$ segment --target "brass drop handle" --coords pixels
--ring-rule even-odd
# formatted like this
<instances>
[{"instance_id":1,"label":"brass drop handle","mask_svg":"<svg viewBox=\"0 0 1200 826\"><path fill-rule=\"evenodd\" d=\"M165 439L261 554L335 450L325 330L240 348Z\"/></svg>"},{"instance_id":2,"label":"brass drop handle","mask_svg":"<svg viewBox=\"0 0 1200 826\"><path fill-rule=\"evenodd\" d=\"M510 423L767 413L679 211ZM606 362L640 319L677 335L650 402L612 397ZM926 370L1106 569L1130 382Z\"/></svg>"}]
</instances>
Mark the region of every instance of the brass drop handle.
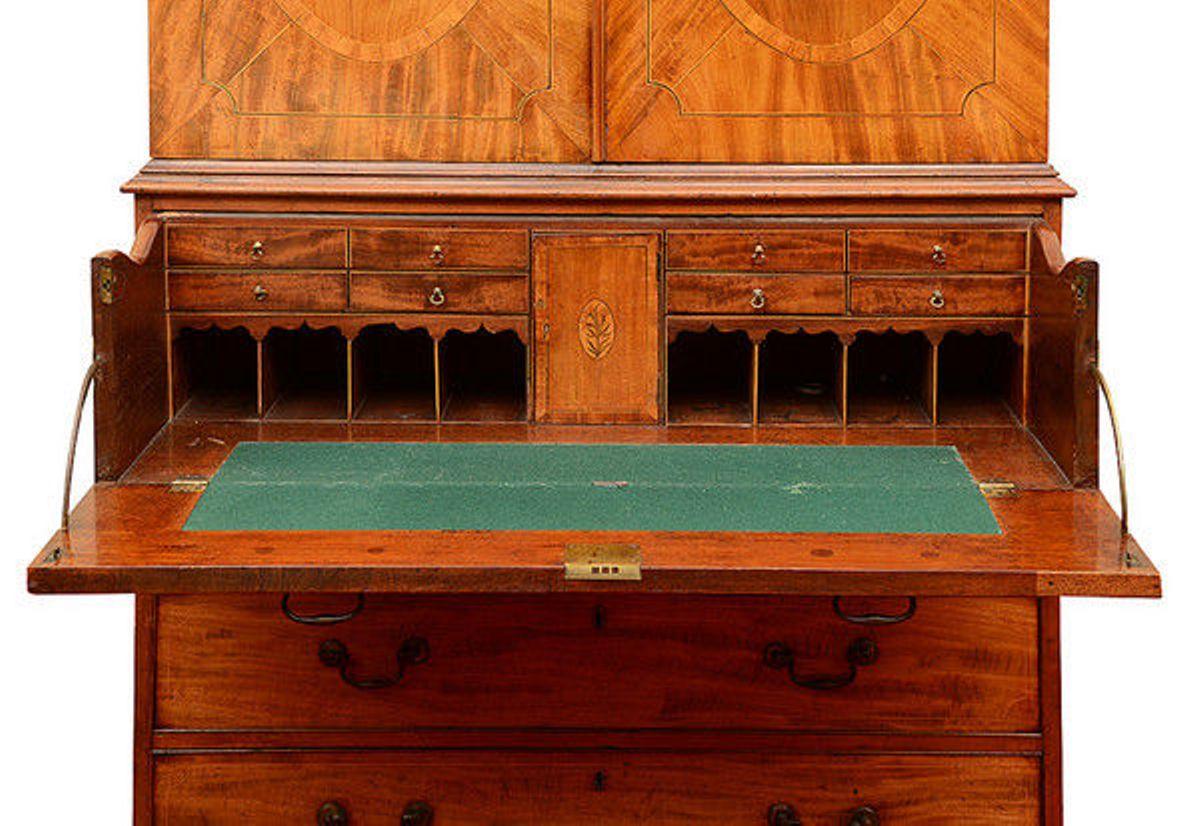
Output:
<instances>
[{"instance_id":1,"label":"brass drop handle","mask_svg":"<svg viewBox=\"0 0 1200 826\"><path fill-rule=\"evenodd\" d=\"M345 807L341 804L335 801L331 801L322 804L317 811L317 820L318 826L348 826L350 822L349 815Z\"/></svg>"},{"instance_id":2,"label":"brass drop handle","mask_svg":"<svg viewBox=\"0 0 1200 826\"><path fill-rule=\"evenodd\" d=\"M434 819L434 809L432 805L424 801L413 801L407 804L401 816L401 826L430 826Z\"/></svg>"},{"instance_id":3,"label":"brass drop handle","mask_svg":"<svg viewBox=\"0 0 1200 826\"><path fill-rule=\"evenodd\" d=\"M797 815L795 809L790 805L786 803L776 803L770 807L768 811L767 820L768 826L802 826L802 822Z\"/></svg>"},{"instance_id":4,"label":"brass drop handle","mask_svg":"<svg viewBox=\"0 0 1200 826\"><path fill-rule=\"evenodd\" d=\"M750 306L756 310L760 310L764 308L766 304L766 296L764 291L759 288L754 288L750 300Z\"/></svg>"},{"instance_id":5,"label":"brass drop handle","mask_svg":"<svg viewBox=\"0 0 1200 826\"><path fill-rule=\"evenodd\" d=\"M252 290L252 294L255 301L260 303L266 301L270 295L268 291L262 284L256 284Z\"/></svg>"},{"instance_id":6,"label":"brass drop handle","mask_svg":"<svg viewBox=\"0 0 1200 826\"><path fill-rule=\"evenodd\" d=\"M930 297L929 302L932 308L936 310L940 310L944 308L946 304L945 298L942 289L934 289Z\"/></svg>"},{"instance_id":7,"label":"brass drop handle","mask_svg":"<svg viewBox=\"0 0 1200 826\"><path fill-rule=\"evenodd\" d=\"M850 816L847 826L881 826L882 821L879 815L875 809L869 806L863 806L853 811Z\"/></svg>"},{"instance_id":8,"label":"brass drop handle","mask_svg":"<svg viewBox=\"0 0 1200 826\"><path fill-rule=\"evenodd\" d=\"M863 637L853 641L846 651L847 671L836 675L804 675L797 672L794 650L783 642L771 642L764 648L763 661L768 668L786 671L790 680L798 687L819 691L828 691L844 688L854 683L861 668L876 663L879 656L878 646L873 640Z\"/></svg>"},{"instance_id":9,"label":"brass drop handle","mask_svg":"<svg viewBox=\"0 0 1200 826\"><path fill-rule=\"evenodd\" d=\"M435 266L439 266L443 264L445 260L445 254L441 244L435 244L429 256L430 260Z\"/></svg>"},{"instance_id":10,"label":"brass drop handle","mask_svg":"<svg viewBox=\"0 0 1200 826\"><path fill-rule=\"evenodd\" d=\"M251 257L257 260L262 258L265 253L265 248L264 243L260 240L255 240L250 247L250 253Z\"/></svg>"},{"instance_id":11,"label":"brass drop handle","mask_svg":"<svg viewBox=\"0 0 1200 826\"><path fill-rule=\"evenodd\" d=\"M766 247L760 242L758 242L754 245L751 257L752 264L761 265L765 263L766 259Z\"/></svg>"},{"instance_id":12,"label":"brass drop handle","mask_svg":"<svg viewBox=\"0 0 1200 826\"><path fill-rule=\"evenodd\" d=\"M377 690L391 687L400 683L410 667L426 663L430 656L430 646L425 638L414 636L405 639L395 653L397 669L395 675L390 677L363 678L355 676L352 672L352 658L346 645L338 639L330 639L321 643L318 650L318 657L321 663L327 667L337 669L342 680L351 687L362 690Z\"/></svg>"},{"instance_id":13,"label":"brass drop handle","mask_svg":"<svg viewBox=\"0 0 1200 826\"><path fill-rule=\"evenodd\" d=\"M934 245L932 249L932 261L937 266L943 266L947 263L948 257L944 248L940 245Z\"/></svg>"},{"instance_id":14,"label":"brass drop handle","mask_svg":"<svg viewBox=\"0 0 1200 826\"><path fill-rule=\"evenodd\" d=\"M434 288L428 298L429 303L433 306L438 307L444 305L446 301L446 297L443 291L440 287L434 287Z\"/></svg>"}]
</instances>

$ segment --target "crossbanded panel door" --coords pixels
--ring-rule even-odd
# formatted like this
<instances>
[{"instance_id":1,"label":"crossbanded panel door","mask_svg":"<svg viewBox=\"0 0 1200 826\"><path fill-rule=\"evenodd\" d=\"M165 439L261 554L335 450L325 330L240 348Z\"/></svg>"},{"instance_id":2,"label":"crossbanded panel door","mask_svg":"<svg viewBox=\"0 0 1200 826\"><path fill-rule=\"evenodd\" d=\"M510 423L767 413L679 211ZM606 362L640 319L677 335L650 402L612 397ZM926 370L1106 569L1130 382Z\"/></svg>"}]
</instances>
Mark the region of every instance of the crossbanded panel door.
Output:
<instances>
[{"instance_id":1,"label":"crossbanded panel door","mask_svg":"<svg viewBox=\"0 0 1200 826\"><path fill-rule=\"evenodd\" d=\"M847 163L1040 162L1047 156L1048 0L607 0L604 17L605 62L604 153L612 161Z\"/></svg>"},{"instance_id":2,"label":"crossbanded panel door","mask_svg":"<svg viewBox=\"0 0 1200 826\"><path fill-rule=\"evenodd\" d=\"M163 158L580 162L590 157L591 0L150 0L152 155Z\"/></svg>"},{"instance_id":3,"label":"crossbanded panel door","mask_svg":"<svg viewBox=\"0 0 1200 826\"><path fill-rule=\"evenodd\" d=\"M562 235L537 237L534 242L535 418L542 422L585 423L657 422L659 418L660 333L658 265L659 238L655 235Z\"/></svg>"}]
</instances>

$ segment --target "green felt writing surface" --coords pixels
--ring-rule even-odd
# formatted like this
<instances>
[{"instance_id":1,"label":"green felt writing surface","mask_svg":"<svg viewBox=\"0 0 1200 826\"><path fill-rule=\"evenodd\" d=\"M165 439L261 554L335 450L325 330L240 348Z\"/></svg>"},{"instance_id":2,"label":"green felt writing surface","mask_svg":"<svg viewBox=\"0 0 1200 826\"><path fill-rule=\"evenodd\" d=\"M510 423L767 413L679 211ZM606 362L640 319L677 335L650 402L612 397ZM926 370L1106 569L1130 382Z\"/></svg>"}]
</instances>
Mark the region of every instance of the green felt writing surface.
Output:
<instances>
[{"instance_id":1,"label":"green felt writing surface","mask_svg":"<svg viewBox=\"0 0 1200 826\"><path fill-rule=\"evenodd\" d=\"M187 522L185 530L578 530L996 534L1000 528L954 447L707 445L247 442L238 445L210 483Z\"/></svg>"}]
</instances>

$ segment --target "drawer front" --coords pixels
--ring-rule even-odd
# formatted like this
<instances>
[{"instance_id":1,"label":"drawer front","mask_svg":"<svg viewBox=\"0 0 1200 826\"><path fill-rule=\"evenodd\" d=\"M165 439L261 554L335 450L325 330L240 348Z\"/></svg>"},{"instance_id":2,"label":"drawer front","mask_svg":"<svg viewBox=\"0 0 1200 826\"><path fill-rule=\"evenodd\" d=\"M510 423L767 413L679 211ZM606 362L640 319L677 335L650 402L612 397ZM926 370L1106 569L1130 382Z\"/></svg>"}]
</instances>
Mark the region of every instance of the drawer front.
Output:
<instances>
[{"instance_id":1,"label":"drawer front","mask_svg":"<svg viewBox=\"0 0 1200 826\"><path fill-rule=\"evenodd\" d=\"M849 235L849 269L853 272L865 271L884 272L1016 272L1026 270L1026 233L1021 230L852 230Z\"/></svg>"},{"instance_id":2,"label":"drawer front","mask_svg":"<svg viewBox=\"0 0 1200 826\"><path fill-rule=\"evenodd\" d=\"M407 228L403 229L351 229L351 263L355 269L390 270L450 268L473 269L527 269L529 265L529 234L522 230L467 230L444 228Z\"/></svg>"},{"instance_id":3,"label":"drawer front","mask_svg":"<svg viewBox=\"0 0 1200 826\"><path fill-rule=\"evenodd\" d=\"M358 826L493 824L541 826L591 824L787 824L786 814L806 826L839 826L878 823L890 826L1032 826L1040 822L1039 761L1030 756L820 755L689 753L526 753L491 751L442 754L356 753L168 756L156 759L155 823L163 826L236 826L349 823Z\"/></svg>"},{"instance_id":4,"label":"drawer front","mask_svg":"<svg viewBox=\"0 0 1200 826\"><path fill-rule=\"evenodd\" d=\"M851 312L860 315L957 316L1019 316L1025 313L1025 276L961 276L944 278L916 276L851 276Z\"/></svg>"},{"instance_id":5,"label":"drawer front","mask_svg":"<svg viewBox=\"0 0 1200 826\"><path fill-rule=\"evenodd\" d=\"M344 310L347 304L346 275L341 273L239 273L172 272L168 279L170 308L174 310Z\"/></svg>"},{"instance_id":6,"label":"drawer front","mask_svg":"<svg viewBox=\"0 0 1200 826\"><path fill-rule=\"evenodd\" d=\"M749 230L740 231L667 231L668 268L691 270L729 270L779 272L812 271L842 271L845 263L845 232L838 230Z\"/></svg>"},{"instance_id":7,"label":"drawer front","mask_svg":"<svg viewBox=\"0 0 1200 826\"><path fill-rule=\"evenodd\" d=\"M419 274L353 273L351 277L351 308L358 310L432 311L488 313L526 313L528 308L528 282L526 276L487 274Z\"/></svg>"},{"instance_id":8,"label":"drawer front","mask_svg":"<svg viewBox=\"0 0 1200 826\"><path fill-rule=\"evenodd\" d=\"M671 273L668 277L668 312L682 314L695 313L842 314L845 309L845 279L841 274L759 275Z\"/></svg>"},{"instance_id":9,"label":"drawer front","mask_svg":"<svg viewBox=\"0 0 1200 826\"><path fill-rule=\"evenodd\" d=\"M291 267L344 268L347 262L347 232L341 229L181 226L170 226L168 237L168 264L172 266L216 266L285 268Z\"/></svg>"},{"instance_id":10,"label":"drawer front","mask_svg":"<svg viewBox=\"0 0 1200 826\"><path fill-rule=\"evenodd\" d=\"M695 727L758 729L1030 732L1037 730L1036 607L1033 600L923 600L911 620L890 626L860 625L839 617L826 599L615 596L601 600L572 595L472 597L369 597L358 616L338 625L303 626L283 616L278 598L255 596L162 598L159 611L158 726L176 729L481 727L604 728ZM328 605L297 597L295 611L341 610L354 601L343 597ZM790 658L795 679L827 678L826 691L793 683L786 664ZM876 610L901 611L904 601L888 600ZM849 663L865 650L872 661L857 668ZM362 690L354 685L374 680L389 686Z\"/></svg>"}]
</instances>

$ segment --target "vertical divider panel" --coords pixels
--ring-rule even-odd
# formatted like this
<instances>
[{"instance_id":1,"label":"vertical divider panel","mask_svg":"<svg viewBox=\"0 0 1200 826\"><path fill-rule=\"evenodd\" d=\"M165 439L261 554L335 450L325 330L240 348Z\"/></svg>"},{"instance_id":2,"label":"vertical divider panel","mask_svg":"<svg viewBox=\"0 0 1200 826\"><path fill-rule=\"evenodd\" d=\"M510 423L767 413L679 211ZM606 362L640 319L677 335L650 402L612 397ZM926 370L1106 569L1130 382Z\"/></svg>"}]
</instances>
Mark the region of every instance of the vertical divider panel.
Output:
<instances>
[{"instance_id":1,"label":"vertical divider panel","mask_svg":"<svg viewBox=\"0 0 1200 826\"><path fill-rule=\"evenodd\" d=\"M433 338L432 358L433 362L434 396L435 422L441 423L442 419L443 399L443 385L441 371L441 360L440 355L442 340L442 335L438 335Z\"/></svg>"},{"instance_id":2,"label":"vertical divider panel","mask_svg":"<svg viewBox=\"0 0 1200 826\"><path fill-rule=\"evenodd\" d=\"M355 396L356 390L354 354L354 337L348 334L345 338L346 378L345 419L348 421L352 420L355 406Z\"/></svg>"},{"instance_id":3,"label":"vertical divider panel","mask_svg":"<svg viewBox=\"0 0 1200 826\"><path fill-rule=\"evenodd\" d=\"M930 346L930 350L927 362L927 370L925 378L925 403L932 425L936 427L939 423L938 403L939 399L939 357L941 338L936 336L927 336Z\"/></svg>"},{"instance_id":4,"label":"vertical divider panel","mask_svg":"<svg viewBox=\"0 0 1200 826\"><path fill-rule=\"evenodd\" d=\"M837 394L838 408L842 427L847 427L849 420L849 383L850 347L854 339L853 334L839 338L841 345L841 356L837 373L837 381L838 385Z\"/></svg>"},{"instance_id":5,"label":"vertical divider panel","mask_svg":"<svg viewBox=\"0 0 1200 826\"><path fill-rule=\"evenodd\" d=\"M750 384L751 400L751 419L752 425L757 426L759 422L760 380L760 361L761 341L755 338L752 343L752 351Z\"/></svg>"}]
</instances>

